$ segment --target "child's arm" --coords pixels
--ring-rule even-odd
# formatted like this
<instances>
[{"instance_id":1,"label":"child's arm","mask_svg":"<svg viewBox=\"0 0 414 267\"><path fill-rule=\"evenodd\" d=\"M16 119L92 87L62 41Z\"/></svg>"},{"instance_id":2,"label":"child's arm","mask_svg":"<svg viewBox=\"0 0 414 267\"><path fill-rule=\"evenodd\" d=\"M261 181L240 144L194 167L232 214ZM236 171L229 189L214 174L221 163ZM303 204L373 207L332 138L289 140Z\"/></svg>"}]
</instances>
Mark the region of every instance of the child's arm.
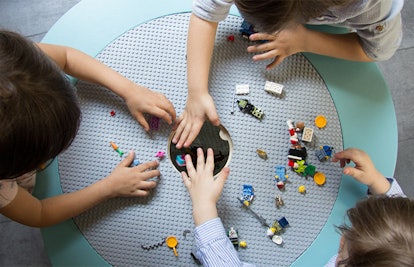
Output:
<instances>
[{"instance_id":1,"label":"child's arm","mask_svg":"<svg viewBox=\"0 0 414 267\"><path fill-rule=\"evenodd\" d=\"M357 33L343 34L332 34L324 33L308 29L300 24L291 24L289 27L274 34L257 33L250 36L250 41L269 40L264 43L248 47L248 52L255 53L262 53L253 56L253 60L257 61L264 60L273 59L275 60L266 67L270 69L281 63L288 56L301 52L306 52L354 61L367 62L373 61L373 59L369 58L362 47Z\"/></svg>"},{"instance_id":2,"label":"child's arm","mask_svg":"<svg viewBox=\"0 0 414 267\"><path fill-rule=\"evenodd\" d=\"M99 84L108 88L124 99L131 113L146 131L150 129L148 123L145 119L143 113L148 113L163 119L170 124L174 121L176 116L174 108L171 102L161 93L155 92L143 86L137 84L131 81L112 69L93 58L78 50L69 47L38 43L39 48L60 66L64 72L79 79Z\"/></svg>"},{"instance_id":3,"label":"child's arm","mask_svg":"<svg viewBox=\"0 0 414 267\"><path fill-rule=\"evenodd\" d=\"M155 169L158 165L158 161L147 162L134 167L128 167L134 158L134 153L130 152L127 157L119 164L109 176L81 190L74 192L60 195L41 200L34 197L25 190L19 187L17 194L13 201L6 206L0 209L0 213L13 220L26 225L36 227L47 227L61 222L78 215L105 200L115 197L140 197L148 195L150 190L158 184L154 181L146 181L149 179L160 175L159 170Z\"/></svg>"},{"instance_id":4,"label":"child's arm","mask_svg":"<svg viewBox=\"0 0 414 267\"><path fill-rule=\"evenodd\" d=\"M335 154L332 160L334 162L340 161L340 165L343 169L343 173L353 177L360 182L367 185L369 189L372 194L383 194L387 193L390 188L390 183L375 167L368 154L361 150L354 148L349 148L343 151L335 153ZM354 162L355 166L345 166L346 164L352 162L350 161Z\"/></svg>"},{"instance_id":5,"label":"child's arm","mask_svg":"<svg viewBox=\"0 0 414 267\"><path fill-rule=\"evenodd\" d=\"M195 254L204 266L253 266L241 262L234 247L227 236L223 225L218 215L216 205L224 186L224 184L229 174L229 168L224 168L215 180L213 176L214 164L214 156L212 148L207 149L207 158L205 162L203 150L200 148L197 149L197 165L195 169L190 156L186 155L186 164L188 174L182 171L182 180L189 192L193 206L193 218L196 227L194 232L196 252Z\"/></svg>"},{"instance_id":6,"label":"child's arm","mask_svg":"<svg viewBox=\"0 0 414 267\"><path fill-rule=\"evenodd\" d=\"M185 109L179 117L176 132L172 141L176 144L177 148L186 147L190 146L193 141L197 136L206 118L210 120L212 124L218 126L220 123L216 109L213 100L208 91L208 81L211 59L213 51L216 32L218 23L214 22L210 22L199 18L193 14L190 17L187 46L187 69L188 95Z\"/></svg>"}]
</instances>

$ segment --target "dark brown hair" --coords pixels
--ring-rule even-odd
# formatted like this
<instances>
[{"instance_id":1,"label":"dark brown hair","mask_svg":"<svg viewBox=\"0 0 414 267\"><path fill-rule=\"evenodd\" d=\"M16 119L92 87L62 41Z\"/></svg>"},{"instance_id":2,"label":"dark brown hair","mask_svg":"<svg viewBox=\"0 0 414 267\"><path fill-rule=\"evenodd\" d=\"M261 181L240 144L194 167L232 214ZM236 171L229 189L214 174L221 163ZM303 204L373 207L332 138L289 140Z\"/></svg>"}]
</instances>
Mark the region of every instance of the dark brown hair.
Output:
<instances>
[{"instance_id":1,"label":"dark brown hair","mask_svg":"<svg viewBox=\"0 0 414 267\"><path fill-rule=\"evenodd\" d=\"M295 21L299 23L305 23L311 19L322 15L328 8L336 6L342 6L349 5L357 0L235 0L235 4L243 17L259 31L269 33L273 33L282 29L290 22Z\"/></svg>"},{"instance_id":2,"label":"dark brown hair","mask_svg":"<svg viewBox=\"0 0 414 267\"><path fill-rule=\"evenodd\" d=\"M42 164L55 157L70 145L76 135L80 121L80 112L74 88L56 64L34 44L20 35L8 31L0 30L0 179L13 178L37 169Z\"/></svg>"},{"instance_id":3,"label":"dark brown hair","mask_svg":"<svg viewBox=\"0 0 414 267\"><path fill-rule=\"evenodd\" d=\"M341 266L377 266L375 267L396 266L403 267L414 266L414 200L407 198L399 197L377 196L373 196L364 201L358 203L355 207L348 210L347 215L352 226L343 226L339 227L345 240L349 257L340 262Z\"/></svg>"}]
</instances>

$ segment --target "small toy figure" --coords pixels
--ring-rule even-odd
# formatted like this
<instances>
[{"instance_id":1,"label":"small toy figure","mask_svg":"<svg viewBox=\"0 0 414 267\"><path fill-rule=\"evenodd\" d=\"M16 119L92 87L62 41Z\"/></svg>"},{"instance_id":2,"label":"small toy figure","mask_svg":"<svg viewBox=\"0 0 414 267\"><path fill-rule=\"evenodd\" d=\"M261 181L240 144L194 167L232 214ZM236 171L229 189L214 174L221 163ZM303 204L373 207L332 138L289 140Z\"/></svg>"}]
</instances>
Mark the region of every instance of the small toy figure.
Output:
<instances>
[{"instance_id":1,"label":"small toy figure","mask_svg":"<svg viewBox=\"0 0 414 267\"><path fill-rule=\"evenodd\" d=\"M281 196L277 195L275 198L275 203L277 208L279 208L284 205L284 202Z\"/></svg>"},{"instance_id":2,"label":"small toy figure","mask_svg":"<svg viewBox=\"0 0 414 267\"><path fill-rule=\"evenodd\" d=\"M326 161L330 159L332 155L334 148L330 146L328 146L324 145L326 146L321 146L318 148L320 149L315 151L315 154L319 160L320 161Z\"/></svg>"},{"instance_id":3,"label":"small toy figure","mask_svg":"<svg viewBox=\"0 0 414 267\"><path fill-rule=\"evenodd\" d=\"M286 168L283 166L277 166L276 165L275 170L276 175L274 176L277 182L276 186L277 184L278 189L283 190L285 186L285 184L287 180L288 176L286 173Z\"/></svg>"},{"instance_id":4,"label":"small toy figure","mask_svg":"<svg viewBox=\"0 0 414 267\"><path fill-rule=\"evenodd\" d=\"M304 173L307 166L306 165L304 160L299 160L295 162L294 161L293 167L294 171L299 174L303 174Z\"/></svg>"},{"instance_id":5,"label":"small toy figure","mask_svg":"<svg viewBox=\"0 0 414 267\"><path fill-rule=\"evenodd\" d=\"M279 190L284 190L285 186L285 183L281 181L277 181L276 186L277 186Z\"/></svg>"},{"instance_id":6,"label":"small toy figure","mask_svg":"<svg viewBox=\"0 0 414 267\"><path fill-rule=\"evenodd\" d=\"M322 115L317 115L319 116L316 116L315 120L315 124L319 129L320 127L320 129L325 127L327 123L327 121L326 117Z\"/></svg>"},{"instance_id":7,"label":"small toy figure","mask_svg":"<svg viewBox=\"0 0 414 267\"><path fill-rule=\"evenodd\" d=\"M306 192L306 187L304 185L300 185L298 188L298 192L302 194L305 194Z\"/></svg>"},{"instance_id":8,"label":"small toy figure","mask_svg":"<svg viewBox=\"0 0 414 267\"><path fill-rule=\"evenodd\" d=\"M240 110L245 113L249 113L257 118L261 120L264 114L262 110L258 108L257 108L253 105L246 99L240 99L242 100L237 100L238 105Z\"/></svg>"},{"instance_id":9,"label":"small toy figure","mask_svg":"<svg viewBox=\"0 0 414 267\"><path fill-rule=\"evenodd\" d=\"M249 206L253 200L254 198L254 190L252 186L250 185L245 184L244 186L243 184L243 190L242 195L243 195L241 199L243 200L243 204L246 206Z\"/></svg>"},{"instance_id":10,"label":"small toy figure","mask_svg":"<svg viewBox=\"0 0 414 267\"><path fill-rule=\"evenodd\" d=\"M117 145L113 142L111 141L110 143L112 147L119 155L121 157L123 156L124 152L119 149L118 145Z\"/></svg>"},{"instance_id":11,"label":"small toy figure","mask_svg":"<svg viewBox=\"0 0 414 267\"><path fill-rule=\"evenodd\" d=\"M178 166L186 166L185 158L185 154L181 154L183 155L177 155L176 158L176 162Z\"/></svg>"},{"instance_id":12,"label":"small toy figure","mask_svg":"<svg viewBox=\"0 0 414 267\"><path fill-rule=\"evenodd\" d=\"M272 237L276 234L277 234L283 231L283 229L287 227L289 224L286 218L284 217L282 217L282 218L273 222L272 226L267 229L267 233L266 231L267 236Z\"/></svg>"},{"instance_id":13,"label":"small toy figure","mask_svg":"<svg viewBox=\"0 0 414 267\"><path fill-rule=\"evenodd\" d=\"M268 156L267 158L267 154L264 150L260 149L257 149L256 152L260 158L265 159L263 160L267 160Z\"/></svg>"},{"instance_id":14,"label":"small toy figure","mask_svg":"<svg viewBox=\"0 0 414 267\"><path fill-rule=\"evenodd\" d=\"M228 232L228 236L231 242L236 249L240 248L239 247L239 242L238 231L232 227L230 227L230 230Z\"/></svg>"},{"instance_id":15,"label":"small toy figure","mask_svg":"<svg viewBox=\"0 0 414 267\"><path fill-rule=\"evenodd\" d=\"M279 165L275 167L275 172L277 174L273 177L277 178L275 179L281 181L285 183L287 181L288 175L286 174L286 170L285 166Z\"/></svg>"},{"instance_id":16,"label":"small toy figure","mask_svg":"<svg viewBox=\"0 0 414 267\"><path fill-rule=\"evenodd\" d=\"M304 122L299 121L301 122L296 122L295 127L296 127L296 131L298 132L302 132L304 130L305 126Z\"/></svg>"},{"instance_id":17,"label":"small toy figure","mask_svg":"<svg viewBox=\"0 0 414 267\"><path fill-rule=\"evenodd\" d=\"M274 82L268 81L266 81L264 89L267 92L273 94L277 96L281 96L283 92L283 85Z\"/></svg>"},{"instance_id":18,"label":"small toy figure","mask_svg":"<svg viewBox=\"0 0 414 267\"><path fill-rule=\"evenodd\" d=\"M163 151L158 151L155 156L156 157L160 160L162 160L165 156L165 152Z\"/></svg>"}]
</instances>

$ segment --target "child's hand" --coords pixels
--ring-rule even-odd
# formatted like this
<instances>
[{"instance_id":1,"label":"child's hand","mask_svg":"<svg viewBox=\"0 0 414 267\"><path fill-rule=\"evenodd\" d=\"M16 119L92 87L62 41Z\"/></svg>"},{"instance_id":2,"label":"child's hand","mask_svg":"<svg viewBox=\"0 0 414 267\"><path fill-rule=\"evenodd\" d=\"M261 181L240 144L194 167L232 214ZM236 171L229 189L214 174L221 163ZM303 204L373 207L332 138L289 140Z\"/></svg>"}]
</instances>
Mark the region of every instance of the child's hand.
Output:
<instances>
[{"instance_id":1,"label":"child's hand","mask_svg":"<svg viewBox=\"0 0 414 267\"><path fill-rule=\"evenodd\" d=\"M190 155L185 156L188 175L184 172L181 173L183 182L190 194L192 200L194 221L196 226L197 226L209 220L218 217L217 213L216 204L220 196L230 171L227 167L222 170L214 180L213 176L214 164L214 156L213 151L210 147L207 151L207 159L205 163L203 150L200 148L197 149L197 169L194 168Z\"/></svg>"},{"instance_id":2,"label":"child's hand","mask_svg":"<svg viewBox=\"0 0 414 267\"><path fill-rule=\"evenodd\" d=\"M343 169L343 173L353 177L360 182L367 185L373 194L382 194L386 193L390 189L390 185L386 178L376 169L368 154L360 149L353 148L349 148L343 151L335 153L334 157L332 159L333 162L337 162L340 161L340 165ZM356 163L354 167L348 166L345 167L346 164L352 162Z\"/></svg>"},{"instance_id":3,"label":"child's hand","mask_svg":"<svg viewBox=\"0 0 414 267\"><path fill-rule=\"evenodd\" d=\"M287 57L294 54L304 51L304 47L306 34L306 28L300 24L292 23L286 28L274 34L258 33L253 34L248 38L252 41L262 41L266 40L267 42L248 47L247 51L253 53L262 53L253 56L253 61L259 61L263 60L274 59L270 64L266 66L266 69L270 69L278 65Z\"/></svg>"},{"instance_id":4,"label":"child's hand","mask_svg":"<svg viewBox=\"0 0 414 267\"><path fill-rule=\"evenodd\" d=\"M160 171L156 169L159 164L157 161L146 162L134 167L129 167L134 158L134 152L129 152L128 156L123 160L119 164L108 177L102 181L106 183L106 187L109 191L109 197L141 197L149 195L149 190L156 187L157 183L154 181L146 181L149 179L160 176Z\"/></svg>"},{"instance_id":5,"label":"child's hand","mask_svg":"<svg viewBox=\"0 0 414 267\"><path fill-rule=\"evenodd\" d=\"M221 123L220 122L213 100L209 93L205 94L198 94L194 97L189 95L184 112L180 115L177 123L174 128L177 128L174 136L172 141L176 146L179 150L183 146L188 148L197 136L204 123L206 118L214 125L217 126Z\"/></svg>"},{"instance_id":6,"label":"child's hand","mask_svg":"<svg viewBox=\"0 0 414 267\"><path fill-rule=\"evenodd\" d=\"M172 124L176 120L176 115L174 107L172 103L166 98L164 94L157 92L151 90L145 87L132 83L132 88L128 89L128 94L125 98L126 103L131 113L143 128L147 131L151 130L150 129L148 122L145 120L144 113L150 114L160 118L167 122L168 124Z\"/></svg>"}]
</instances>

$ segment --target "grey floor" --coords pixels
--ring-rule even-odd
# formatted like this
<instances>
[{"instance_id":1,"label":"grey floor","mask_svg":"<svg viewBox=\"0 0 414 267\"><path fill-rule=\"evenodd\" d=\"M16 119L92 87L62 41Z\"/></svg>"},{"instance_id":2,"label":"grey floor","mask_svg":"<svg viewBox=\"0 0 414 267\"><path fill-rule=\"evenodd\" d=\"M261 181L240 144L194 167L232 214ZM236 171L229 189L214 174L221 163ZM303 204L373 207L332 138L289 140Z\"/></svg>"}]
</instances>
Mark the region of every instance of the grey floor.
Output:
<instances>
[{"instance_id":1,"label":"grey floor","mask_svg":"<svg viewBox=\"0 0 414 267\"><path fill-rule=\"evenodd\" d=\"M404 190L408 196L414 197L414 188L412 175L414 171L414 161L411 161L411 148L414 152L414 17L409 15L414 13L414 0L405 0L405 4L402 14L404 26L404 36L401 46L394 56L389 60L378 64L390 88L396 111L399 135L398 150L398 156L395 174ZM40 41L53 24L66 12L81 0L39 0L35 1L25 0L0 0L0 27L15 31L35 41ZM51 265L43 246L43 242L39 230L34 228L28 227L15 223L0 215L0 266L47 266ZM386 130L379 125L377 130Z\"/></svg>"}]
</instances>

